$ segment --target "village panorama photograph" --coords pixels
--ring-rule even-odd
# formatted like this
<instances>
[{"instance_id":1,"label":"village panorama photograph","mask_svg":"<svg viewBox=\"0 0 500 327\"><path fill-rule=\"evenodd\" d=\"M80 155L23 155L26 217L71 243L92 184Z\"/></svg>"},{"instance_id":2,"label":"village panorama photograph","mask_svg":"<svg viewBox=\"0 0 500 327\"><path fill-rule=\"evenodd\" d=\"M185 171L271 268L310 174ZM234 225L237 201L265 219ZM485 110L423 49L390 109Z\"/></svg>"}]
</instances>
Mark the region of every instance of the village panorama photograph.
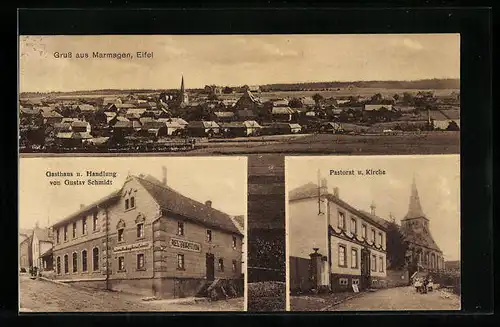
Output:
<instances>
[{"instance_id":1,"label":"village panorama photograph","mask_svg":"<svg viewBox=\"0 0 500 327\"><path fill-rule=\"evenodd\" d=\"M291 311L426 311L430 310L456 311L461 309L460 218L460 155L434 155L404 156L356 156L286 157L286 168L287 209L286 214L287 246L287 309Z\"/></svg>"},{"instance_id":2,"label":"village panorama photograph","mask_svg":"<svg viewBox=\"0 0 500 327\"><path fill-rule=\"evenodd\" d=\"M246 274L247 158L234 156L224 158L93 158L21 158L20 163L19 188L19 300L21 313L40 312L99 312L176 311L246 311Z\"/></svg>"},{"instance_id":3,"label":"village panorama photograph","mask_svg":"<svg viewBox=\"0 0 500 327\"><path fill-rule=\"evenodd\" d=\"M89 153L111 154L148 153L211 155L216 154L315 154L457 154L460 147L460 34L354 34L350 35L162 35L38 36L20 35L19 40L19 152L25 156L36 156L40 154Z\"/></svg>"}]
</instances>

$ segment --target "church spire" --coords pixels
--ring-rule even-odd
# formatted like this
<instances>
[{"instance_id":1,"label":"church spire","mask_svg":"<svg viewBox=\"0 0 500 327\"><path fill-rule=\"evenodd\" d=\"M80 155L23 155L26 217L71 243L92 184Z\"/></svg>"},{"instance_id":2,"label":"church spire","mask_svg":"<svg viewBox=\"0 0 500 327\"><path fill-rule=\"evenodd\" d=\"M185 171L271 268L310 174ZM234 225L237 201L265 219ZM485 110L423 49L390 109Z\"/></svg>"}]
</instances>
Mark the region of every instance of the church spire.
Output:
<instances>
[{"instance_id":1,"label":"church spire","mask_svg":"<svg viewBox=\"0 0 500 327\"><path fill-rule=\"evenodd\" d=\"M415 179L415 177L413 177L413 179L411 189L411 193L410 197L408 213L406 214L405 219L419 218L421 217L425 218L425 216L422 210L419 197Z\"/></svg>"},{"instance_id":2,"label":"church spire","mask_svg":"<svg viewBox=\"0 0 500 327\"><path fill-rule=\"evenodd\" d=\"M181 88L180 90L183 95L185 91L184 84L184 79L182 74L181 83Z\"/></svg>"}]
</instances>

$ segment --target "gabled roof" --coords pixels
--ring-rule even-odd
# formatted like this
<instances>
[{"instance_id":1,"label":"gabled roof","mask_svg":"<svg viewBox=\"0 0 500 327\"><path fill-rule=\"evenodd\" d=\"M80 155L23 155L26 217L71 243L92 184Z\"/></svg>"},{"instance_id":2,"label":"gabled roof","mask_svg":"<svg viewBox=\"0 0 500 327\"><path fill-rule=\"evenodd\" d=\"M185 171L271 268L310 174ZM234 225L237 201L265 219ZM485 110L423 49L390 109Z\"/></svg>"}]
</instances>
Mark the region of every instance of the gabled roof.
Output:
<instances>
[{"instance_id":1,"label":"gabled roof","mask_svg":"<svg viewBox=\"0 0 500 327\"><path fill-rule=\"evenodd\" d=\"M253 120L246 120L248 121L244 121L243 123L246 127L261 128L263 127L255 121Z\"/></svg>"},{"instance_id":2,"label":"gabled roof","mask_svg":"<svg viewBox=\"0 0 500 327\"><path fill-rule=\"evenodd\" d=\"M86 128L90 125L89 124L88 122L78 121L73 121L71 125L73 127L82 127Z\"/></svg>"},{"instance_id":3,"label":"gabled roof","mask_svg":"<svg viewBox=\"0 0 500 327\"><path fill-rule=\"evenodd\" d=\"M96 109L93 105L85 104L81 104L77 106L79 107L81 111L95 111Z\"/></svg>"},{"instance_id":4,"label":"gabled roof","mask_svg":"<svg viewBox=\"0 0 500 327\"><path fill-rule=\"evenodd\" d=\"M381 108L385 108L389 110L392 110L393 108L393 106L389 104L365 104L364 109L364 110L369 111L376 110L380 110Z\"/></svg>"},{"instance_id":5,"label":"gabled roof","mask_svg":"<svg viewBox=\"0 0 500 327\"><path fill-rule=\"evenodd\" d=\"M350 211L356 214L360 217L370 222L375 225L379 228L383 230L387 230L388 221L377 216L374 216L363 211L357 209L353 207L349 204L341 199L329 193L325 187L318 188L317 184L310 182L289 192L289 201L295 201L305 199L318 198L318 195L324 196L330 201L337 204L341 207Z\"/></svg>"},{"instance_id":6,"label":"gabled roof","mask_svg":"<svg viewBox=\"0 0 500 327\"><path fill-rule=\"evenodd\" d=\"M233 117L235 116L234 112L226 111L216 111L218 112L214 112L214 115L219 118L224 118Z\"/></svg>"},{"instance_id":7,"label":"gabled roof","mask_svg":"<svg viewBox=\"0 0 500 327\"><path fill-rule=\"evenodd\" d=\"M43 118L62 118L63 116L57 112L55 111L42 111L41 113Z\"/></svg>"},{"instance_id":8,"label":"gabled roof","mask_svg":"<svg viewBox=\"0 0 500 327\"><path fill-rule=\"evenodd\" d=\"M184 196L171 188L136 176L137 181L145 188L160 206L164 210L187 218L205 225L218 228L230 232L238 234L242 234L235 225L230 216L218 210Z\"/></svg>"},{"instance_id":9,"label":"gabled roof","mask_svg":"<svg viewBox=\"0 0 500 327\"><path fill-rule=\"evenodd\" d=\"M193 121L188 123L188 128L218 128L219 126L216 122L212 121Z\"/></svg>"},{"instance_id":10,"label":"gabled roof","mask_svg":"<svg viewBox=\"0 0 500 327\"><path fill-rule=\"evenodd\" d=\"M273 107L272 110L272 114L292 114L297 112L289 107Z\"/></svg>"},{"instance_id":11,"label":"gabled roof","mask_svg":"<svg viewBox=\"0 0 500 327\"><path fill-rule=\"evenodd\" d=\"M51 240L49 236L49 231L47 228L41 229L43 228L35 228L33 232L39 241L47 242L51 242Z\"/></svg>"},{"instance_id":12,"label":"gabled roof","mask_svg":"<svg viewBox=\"0 0 500 327\"><path fill-rule=\"evenodd\" d=\"M133 126L132 122L128 120L124 121L123 120L119 120L112 126L115 128L132 128Z\"/></svg>"}]
</instances>

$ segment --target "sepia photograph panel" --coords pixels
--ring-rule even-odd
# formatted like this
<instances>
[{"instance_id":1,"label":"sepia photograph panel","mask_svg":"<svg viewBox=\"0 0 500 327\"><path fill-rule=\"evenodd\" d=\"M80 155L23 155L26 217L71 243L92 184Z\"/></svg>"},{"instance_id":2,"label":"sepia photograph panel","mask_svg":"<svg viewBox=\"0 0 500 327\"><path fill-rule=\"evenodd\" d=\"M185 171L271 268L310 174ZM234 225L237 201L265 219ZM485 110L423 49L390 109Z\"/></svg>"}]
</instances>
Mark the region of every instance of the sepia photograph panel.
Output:
<instances>
[{"instance_id":1,"label":"sepia photograph panel","mask_svg":"<svg viewBox=\"0 0 500 327\"><path fill-rule=\"evenodd\" d=\"M46 312L227 311L246 311L247 193L247 161L245 157L149 158L21 158L19 180L19 282L20 312Z\"/></svg>"},{"instance_id":2,"label":"sepia photograph panel","mask_svg":"<svg viewBox=\"0 0 500 327\"><path fill-rule=\"evenodd\" d=\"M424 156L286 157L286 170L287 209L286 214L287 246L287 311L395 311L461 310L460 207L460 155L432 155Z\"/></svg>"},{"instance_id":3,"label":"sepia photograph panel","mask_svg":"<svg viewBox=\"0 0 500 327\"><path fill-rule=\"evenodd\" d=\"M460 34L358 34L248 35L85 35L19 36L19 125L20 151L23 156L85 154L155 153L192 155L276 153L281 154L459 154L460 128Z\"/></svg>"}]
</instances>

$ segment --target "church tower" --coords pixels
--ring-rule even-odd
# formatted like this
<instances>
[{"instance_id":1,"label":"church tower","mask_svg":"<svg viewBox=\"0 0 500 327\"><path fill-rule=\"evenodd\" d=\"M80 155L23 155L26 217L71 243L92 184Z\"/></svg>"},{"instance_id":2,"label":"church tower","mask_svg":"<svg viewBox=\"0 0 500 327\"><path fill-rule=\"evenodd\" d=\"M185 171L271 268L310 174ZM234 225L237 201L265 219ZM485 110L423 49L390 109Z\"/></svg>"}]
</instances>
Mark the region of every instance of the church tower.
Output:
<instances>
[{"instance_id":1,"label":"church tower","mask_svg":"<svg viewBox=\"0 0 500 327\"><path fill-rule=\"evenodd\" d=\"M408 211L405 217L401 221L402 227L415 230L424 230L424 229L428 231L428 227L429 221L423 212L421 205L419 196L416 184L415 178L413 178L409 203Z\"/></svg>"},{"instance_id":2,"label":"church tower","mask_svg":"<svg viewBox=\"0 0 500 327\"><path fill-rule=\"evenodd\" d=\"M181 80L180 95L181 105L187 105L188 103L188 95L185 90L183 74Z\"/></svg>"}]
</instances>

